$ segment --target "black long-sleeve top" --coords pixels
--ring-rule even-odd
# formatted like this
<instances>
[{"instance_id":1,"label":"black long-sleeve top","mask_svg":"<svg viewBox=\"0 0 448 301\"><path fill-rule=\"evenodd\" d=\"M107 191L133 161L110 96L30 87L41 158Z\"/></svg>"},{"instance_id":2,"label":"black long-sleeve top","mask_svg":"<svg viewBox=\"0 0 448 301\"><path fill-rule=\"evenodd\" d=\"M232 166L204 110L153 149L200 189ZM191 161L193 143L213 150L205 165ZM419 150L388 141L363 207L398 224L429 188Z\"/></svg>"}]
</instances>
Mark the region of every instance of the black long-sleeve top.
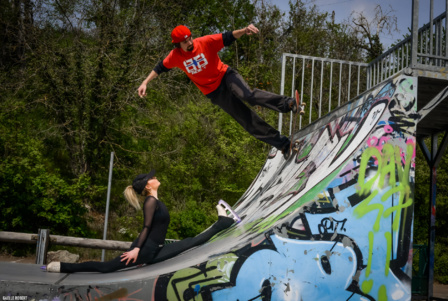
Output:
<instances>
[{"instance_id":1,"label":"black long-sleeve top","mask_svg":"<svg viewBox=\"0 0 448 301\"><path fill-rule=\"evenodd\" d=\"M148 196L145 200L143 206L144 222L142 231L141 231L137 241L136 247L141 248L147 239L149 239L159 244L164 244L165 239L170 219L169 213L167 208L164 203L152 196Z\"/></svg>"}]
</instances>

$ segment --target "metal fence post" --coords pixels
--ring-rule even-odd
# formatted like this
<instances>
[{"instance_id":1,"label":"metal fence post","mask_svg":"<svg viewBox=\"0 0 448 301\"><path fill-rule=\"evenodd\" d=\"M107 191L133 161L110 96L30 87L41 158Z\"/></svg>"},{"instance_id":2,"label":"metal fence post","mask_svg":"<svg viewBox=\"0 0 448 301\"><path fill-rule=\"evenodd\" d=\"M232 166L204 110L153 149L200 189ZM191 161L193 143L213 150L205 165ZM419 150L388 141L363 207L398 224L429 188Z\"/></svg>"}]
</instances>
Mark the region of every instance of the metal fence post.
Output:
<instances>
[{"instance_id":1,"label":"metal fence post","mask_svg":"<svg viewBox=\"0 0 448 301\"><path fill-rule=\"evenodd\" d=\"M286 60L286 56L284 53L282 56L282 67L281 82L280 91L280 95L284 95L285 81ZM278 130L281 134L282 130L282 125L283 121L282 116L283 118L282 113L279 113L278 128Z\"/></svg>"},{"instance_id":2,"label":"metal fence post","mask_svg":"<svg viewBox=\"0 0 448 301\"><path fill-rule=\"evenodd\" d=\"M108 220L109 210L110 198L112 179L113 164L114 158L114 152L111 152L110 161L109 175L108 182L107 198L106 205L105 221L104 228L103 236L103 240L106 240L107 236L107 230ZM105 256L105 248L104 250L103 248L102 253L101 261L104 262Z\"/></svg>"},{"instance_id":3,"label":"metal fence post","mask_svg":"<svg viewBox=\"0 0 448 301\"><path fill-rule=\"evenodd\" d=\"M412 26L411 45L411 68L415 68L417 64L418 41L418 30L419 8L419 0L413 0L412 3L412 23L411 28Z\"/></svg>"},{"instance_id":4,"label":"metal fence post","mask_svg":"<svg viewBox=\"0 0 448 301\"><path fill-rule=\"evenodd\" d=\"M448 0L446 0L445 3L445 57L448 57ZM445 60L445 65L446 67L448 63Z\"/></svg>"},{"instance_id":5,"label":"metal fence post","mask_svg":"<svg viewBox=\"0 0 448 301\"><path fill-rule=\"evenodd\" d=\"M46 264L47 262L47 254L50 238L50 230L48 229L39 229L38 232L38 236L36 248L36 264Z\"/></svg>"}]
</instances>

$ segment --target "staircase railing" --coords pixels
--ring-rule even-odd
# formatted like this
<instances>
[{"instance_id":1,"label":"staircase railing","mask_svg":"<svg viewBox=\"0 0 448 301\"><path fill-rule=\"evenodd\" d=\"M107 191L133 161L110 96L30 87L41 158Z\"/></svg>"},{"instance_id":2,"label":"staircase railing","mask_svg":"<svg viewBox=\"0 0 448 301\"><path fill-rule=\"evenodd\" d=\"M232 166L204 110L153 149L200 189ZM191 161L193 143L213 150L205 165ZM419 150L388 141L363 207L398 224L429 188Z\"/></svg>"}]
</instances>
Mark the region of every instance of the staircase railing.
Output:
<instances>
[{"instance_id":1,"label":"staircase railing","mask_svg":"<svg viewBox=\"0 0 448 301\"><path fill-rule=\"evenodd\" d=\"M430 10L429 23L418 29L419 15L419 0L413 0L412 34L411 37L412 52L411 67L435 71L439 71L441 67L448 67L448 41L447 37L448 19L448 1L445 0L445 12L434 19L434 1L430 0Z\"/></svg>"},{"instance_id":2,"label":"staircase railing","mask_svg":"<svg viewBox=\"0 0 448 301\"><path fill-rule=\"evenodd\" d=\"M434 18L434 0L429 0L430 9L429 22L418 29L420 0L412 0L412 19L411 34L406 38L368 64L364 63L338 60L285 53L283 55L282 61L281 94L285 95L289 91L293 97L296 88L302 96L302 100L307 103L306 113L308 114L308 120L299 118L299 130L302 126L310 123L337 107L407 68L416 69L435 72L436 76L446 76L448 64L448 40L447 36L448 22L448 0L445 0L445 12ZM282 114L280 115L278 128L281 132L283 122ZM291 120L289 134L291 134L292 123ZM313 112L314 107L317 111Z\"/></svg>"}]
</instances>

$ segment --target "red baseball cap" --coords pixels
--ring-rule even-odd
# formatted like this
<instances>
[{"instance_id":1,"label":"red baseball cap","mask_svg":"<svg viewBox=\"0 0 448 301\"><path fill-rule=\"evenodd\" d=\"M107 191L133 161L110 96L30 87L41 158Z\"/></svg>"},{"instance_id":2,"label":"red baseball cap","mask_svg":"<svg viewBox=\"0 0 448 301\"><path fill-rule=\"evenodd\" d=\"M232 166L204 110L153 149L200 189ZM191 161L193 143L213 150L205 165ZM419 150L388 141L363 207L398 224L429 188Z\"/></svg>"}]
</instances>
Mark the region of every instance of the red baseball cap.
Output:
<instances>
[{"instance_id":1,"label":"red baseball cap","mask_svg":"<svg viewBox=\"0 0 448 301\"><path fill-rule=\"evenodd\" d=\"M191 32L190 31L186 26L182 25L179 25L173 29L171 33L172 41L172 43L179 43L185 40L191 36Z\"/></svg>"}]
</instances>

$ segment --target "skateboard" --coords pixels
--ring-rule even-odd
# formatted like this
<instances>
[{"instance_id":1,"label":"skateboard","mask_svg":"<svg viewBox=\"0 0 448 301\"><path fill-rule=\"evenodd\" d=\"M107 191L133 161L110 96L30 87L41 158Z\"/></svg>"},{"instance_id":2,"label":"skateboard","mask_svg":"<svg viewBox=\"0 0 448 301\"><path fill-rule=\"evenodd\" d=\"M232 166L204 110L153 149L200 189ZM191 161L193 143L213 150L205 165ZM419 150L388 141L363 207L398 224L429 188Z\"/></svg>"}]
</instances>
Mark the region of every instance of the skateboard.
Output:
<instances>
[{"instance_id":1,"label":"skateboard","mask_svg":"<svg viewBox=\"0 0 448 301\"><path fill-rule=\"evenodd\" d=\"M234 216L231 216L235 221L237 223L241 222L241 219L236 212L232 209L230 205L223 200L220 200L218 204L223 206L228 213L228 214L232 214Z\"/></svg>"},{"instance_id":2,"label":"skateboard","mask_svg":"<svg viewBox=\"0 0 448 301\"><path fill-rule=\"evenodd\" d=\"M303 116L305 113L305 107L306 103L300 101L300 96L297 90L295 90L295 97L297 105L297 109L296 114L298 113ZM298 149L297 143L298 145L298 140L295 140L291 139L290 152L292 151L296 151L297 152L299 148ZM296 119L293 115L292 130L291 132L292 134L291 138L293 138L293 136L295 131L296 123Z\"/></svg>"},{"instance_id":3,"label":"skateboard","mask_svg":"<svg viewBox=\"0 0 448 301\"><path fill-rule=\"evenodd\" d=\"M299 113L299 114L303 116L305 113L305 109L306 103L302 102L300 102L300 96L297 90L295 92L295 96L297 103L297 110Z\"/></svg>"}]
</instances>

